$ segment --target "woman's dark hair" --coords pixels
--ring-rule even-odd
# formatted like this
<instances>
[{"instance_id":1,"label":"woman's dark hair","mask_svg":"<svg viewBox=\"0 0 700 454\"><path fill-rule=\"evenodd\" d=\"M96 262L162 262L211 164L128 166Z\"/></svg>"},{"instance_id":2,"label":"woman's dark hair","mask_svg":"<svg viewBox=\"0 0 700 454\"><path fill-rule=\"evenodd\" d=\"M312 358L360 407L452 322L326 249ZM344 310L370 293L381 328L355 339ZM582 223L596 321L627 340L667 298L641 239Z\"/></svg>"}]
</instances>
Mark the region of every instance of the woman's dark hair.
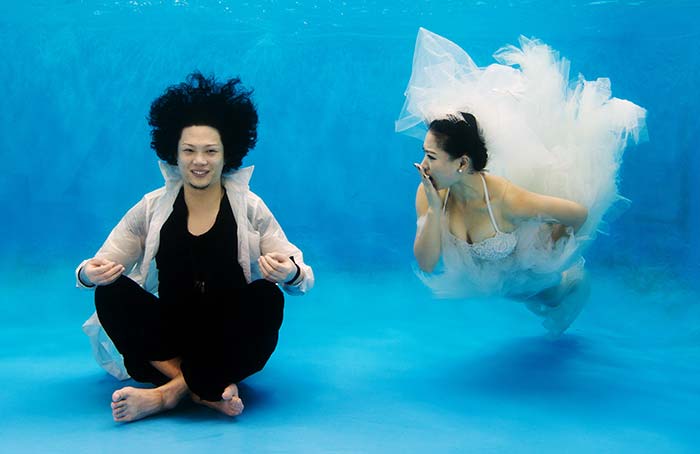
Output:
<instances>
[{"instance_id":1,"label":"woman's dark hair","mask_svg":"<svg viewBox=\"0 0 700 454\"><path fill-rule=\"evenodd\" d=\"M165 92L152 103L147 121L151 127L151 146L156 152L159 158L173 165L177 164L178 143L183 129L190 126L210 126L219 132L224 149L224 172L239 168L245 155L256 144L258 118L256 109L251 99L252 90L247 90L242 86L239 78L234 78L222 83L217 82L213 76L206 78L198 71L187 76L185 83L168 87Z\"/></svg>"},{"instance_id":2,"label":"woman's dark hair","mask_svg":"<svg viewBox=\"0 0 700 454\"><path fill-rule=\"evenodd\" d=\"M429 126L429 130L435 134L440 147L454 159L458 159L464 155L468 156L471 162L473 171L482 171L486 166L488 159L487 149L479 131L476 119L472 114L468 113L460 112L459 116L449 116L445 119L433 120Z\"/></svg>"}]
</instances>

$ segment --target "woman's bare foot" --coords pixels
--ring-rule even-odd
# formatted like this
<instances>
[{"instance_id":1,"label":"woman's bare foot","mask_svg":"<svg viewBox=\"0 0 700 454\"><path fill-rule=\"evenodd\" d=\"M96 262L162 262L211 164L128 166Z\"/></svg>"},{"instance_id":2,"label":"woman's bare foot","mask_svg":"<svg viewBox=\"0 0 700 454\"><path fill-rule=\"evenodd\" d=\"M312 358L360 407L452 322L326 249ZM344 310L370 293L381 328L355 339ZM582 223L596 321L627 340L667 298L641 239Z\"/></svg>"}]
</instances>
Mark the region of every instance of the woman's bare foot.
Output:
<instances>
[{"instance_id":1,"label":"woman's bare foot","mask_svg":"<svg viewBox=\"0 0 700 454\"><path fill-rule=\"evenodd\" d=\"M548 330L548 337L555 339L563 334L577 317L587 302L590 294L590 285L589 280L584 270L584 261L581 260L563 273L560 285L548 289L531 298L524 301L528 309L537 315L543 317L542 325Z\"/></svg>"},{"instance_id":2,"label":"woman's bare foot","mask_svg":"<svg viewBox=\"0 0 700 454\"><path fill-rule=\"evenodd\" d=\"M126 387L113 392L111 407L114 421L119 422L129 422L137 420L162 411L166 408L162 392L158 389L143 389L130 387Z\"/></svg>"},{"instance_id":3,"label":"woman's bare foot","mask_svg":"<svg viewBox=\"0 0 700 454\"><path fill-rule=\"evenodd\" d=\"M238 394L238 388L234 383L226 387L222 395L222 400L215 402L206 401L193 394L193 400L198 403L205 405L229 416L236 416L241 414L244 408L243 403Z\"/></svg>"},{"instance_id":4,"label":"woman's bare foot","mask_svg":"<svg viewBox=\"0 0 700 454\"><path fill-rule=\"evenodd\" d=\"M578 316L588 301L590 294L590 284L588 278L584 277L572 286L559 305L551 310L546 316L541 324L548 330L550 338L555 339L564 333Z\"/></svg>"}]
</instances>

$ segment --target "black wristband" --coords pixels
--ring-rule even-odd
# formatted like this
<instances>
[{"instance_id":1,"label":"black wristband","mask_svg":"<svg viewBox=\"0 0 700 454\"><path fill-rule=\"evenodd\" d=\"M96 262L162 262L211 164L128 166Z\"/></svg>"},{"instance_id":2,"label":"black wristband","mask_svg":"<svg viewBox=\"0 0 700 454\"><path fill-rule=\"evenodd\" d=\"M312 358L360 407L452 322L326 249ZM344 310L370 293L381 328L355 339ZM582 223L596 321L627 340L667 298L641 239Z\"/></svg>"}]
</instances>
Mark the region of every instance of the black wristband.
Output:
<instances>
[{"instance_id":1,"label":"black wristband","mask_svg":"<svg viewBox=\"0 0 700 454\"><path fill-rule=\"evenodd\" d=\"M297 270L296 273L292 279L284 283L284 285L290 285L298 279L301 273L301 270L298 264L297 265L293 256L289 256L290 260L295 264Z\"/></svg>"},{"instance_id":2,"label":"black wristband","mask_svg":"<svg viewBox=\"0 0 700 454\"><path fill-rule=\"evenodd\" d=\"M84 282L81 278L80 275L82 271L83 267L84 266L81 266L78 271L77 277L79 282L84 286L88 288L96 287L95 286L96 284L89 285Z\"/></svg>"}]
</instances>

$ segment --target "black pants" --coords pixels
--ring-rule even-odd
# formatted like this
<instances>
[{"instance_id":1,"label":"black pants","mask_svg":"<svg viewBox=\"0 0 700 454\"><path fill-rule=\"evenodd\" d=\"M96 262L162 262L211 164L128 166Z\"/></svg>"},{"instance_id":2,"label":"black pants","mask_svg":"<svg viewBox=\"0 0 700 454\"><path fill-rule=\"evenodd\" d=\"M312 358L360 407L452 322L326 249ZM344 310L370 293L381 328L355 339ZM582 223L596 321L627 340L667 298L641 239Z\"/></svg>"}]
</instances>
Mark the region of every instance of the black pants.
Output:
<instances>
[{"instance_id":1,"label":"black pants","mask_svg":"<svg viewBox=\"0 0 700 454\"><path fill-rule=\"evenodd\" d=\"M149 382L159 386L168 382L168 378L151 365L149 361L163 361L180 357L183 376L190 390L205 401L219 401L226 386L239 382L262 369L275 349L283 316L284 296L275 284L262 280L254 281L236 293L227 297L187 304L160 300L127 277L122 276L110 285L96 287L95 304L100 322L118 350L123 355L125 367L133 379L140 382Z\"/></svg>"}]
</instances>

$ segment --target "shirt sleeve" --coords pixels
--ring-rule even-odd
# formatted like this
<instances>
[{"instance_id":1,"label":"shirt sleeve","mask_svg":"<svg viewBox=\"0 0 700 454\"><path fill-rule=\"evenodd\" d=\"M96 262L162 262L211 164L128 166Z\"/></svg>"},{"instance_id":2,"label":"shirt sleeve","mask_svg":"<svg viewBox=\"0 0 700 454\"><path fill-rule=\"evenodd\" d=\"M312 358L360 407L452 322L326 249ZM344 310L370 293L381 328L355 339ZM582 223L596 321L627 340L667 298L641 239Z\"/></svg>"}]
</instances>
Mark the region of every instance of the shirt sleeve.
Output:
<instances>
[{"instance_id":1,"label":"shirt sleeve","mask_svg":"<svg viewBox=\"0 0 700 454\"><path fill-rule=\"evenodd\" d=\"M273 252L281 253L289 257L293 257L300 270L300 275L292 285L281 284L284 291L291 295L302 295L308 292L313 286L315 281L313 271L311 267L305 264L302 251L289 241L286 236L280 225L264 202L259 197L255 196L255 204L253 224L260 235L260 249L262 254Z\"/></svg>"},{"instance_id":2,"label":"shirt sleeve","mask_svg":"<svg viewBox=\"0 0 700 454\"><path fill-rule=\"evenodd\" d=\"M147 202L144 197L140 202L130 209L111 232L105 242L95 255L95 258L103 258L123 265L125 269L125 275L129 273L142 256L144 251L145 239L147 231ZM80 288L94 288L94 286L88 287L80 280L79 275L81 269L89 259L85 259L75 270L76 280L76 286Z\"/></svg>"}]
</instances>

